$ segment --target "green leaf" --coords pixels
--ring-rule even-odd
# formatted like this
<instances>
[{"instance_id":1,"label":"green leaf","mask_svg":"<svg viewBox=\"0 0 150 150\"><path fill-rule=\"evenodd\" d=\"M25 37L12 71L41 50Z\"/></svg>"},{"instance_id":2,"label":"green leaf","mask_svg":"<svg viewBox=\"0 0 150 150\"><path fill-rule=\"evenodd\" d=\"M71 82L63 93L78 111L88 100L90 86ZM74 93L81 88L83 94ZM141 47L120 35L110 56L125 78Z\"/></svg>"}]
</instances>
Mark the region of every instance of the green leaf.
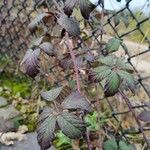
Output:
<instances>
[{"instance_id":1,"label":"green leaf","mask_svg":"<svg viewBox=\"0 0 150 150\"><path fill-rule=\"evenodd\" d=\"M120 77L124 80L125 80L128 85L132 88L136 87L135 86L135 81L133 75L123 70L120 70L117 72Z\"/></svg>"},{"instance_id":2,"label":"green leaf","mask_svg":"<svg viewBox=\"0 0 150 150\"><path fill-rule=\"evenodd\" d=\"M104 142L104 147L103 145L104 149L105 150L118 150L118 147L115 139L110 139L112 140L106 140L108 141Z\"/></svg>"},{"instance_id":3,"label":"green leaf","mask_svg":"<svg viewBox=\"0 0 150 150\"><path fill-rule=\"evenodd\" d=\"M53 112L51 108L45 108L41 114L40 115L38 120L37 135L38 142L41 147L41 148L46 149L48 149L51 145L51 141L54 137L54 133L56 124L56 117L57 116L53 115L52 111Z\"/></svg>"},{"instance_id":4,"label":"green leaf","mask_svg":"<svg viewBox=\"0 0 150 150\"><path fill-rule=\"evenodd\" d=\"M121 42L120 40L116 38L113 38L109 40L106 46L106 49L108 53L110 53L114 52L118 50Z\"/></svg>"},{"instance_id":5,"label":"green leaf","mask_svg":"<svg viewBox=\"0 0 150 150\"><path fill-rule=\"evenodd\" d=\"M71 145L72 144L71 139L70 139L65 135L61 132L63 131L61 131L57 133L57 139L58 137L56 144L57 147L59 147L64 144L66 145L67 144Z\"/></svg>"},{"instance_id":6,"label":"green leaf","mask_svg":"<svg viewBox=\"0 0 150 150\"><path fill-rule=\"evenodd\" d=\"M117 73L113 71L112 70L111 74L106 77L106 81L104 93L106 97L107 95L107 97L115 95L116 91L117 92L120 85L121 80Z\"/></svg>"},{"instance_id":7,"label":"green leaf","mask_svg":"<svg viewBox=\"0 0 150 150\"><path fill-rule=\"evenodd\" d=\"M81 95L78 91L74 91L76 92L72 92L69 96L66 97L62 104L62 107L65 109L80 109L90 111L92 110L92 108L90 104L85 97Z\"/></svg>"},{"instance_id":8,"label":"green leaf","mask_svg":"<svg viewBox=\"0 0 150 150\"><path fill-rule=\"evenodd\" d=\"M63 113L57 116L57 121L60 128L65 135L72 139L80 138L85 132L86 128L86 124L79 118L76 116L72 114L67 112L63 112Z\"/></svg>"},{"instance_id":9,"label":"green leaf","mask_svg":"<svg viewBox=\"0 0 150 150\"><path fill-rule=\"evenodd\" d=\"M113 66L115 63L116 57L111 55L112 56L100 57L98 60L99 62L105 65L109 66Z\"/></svg>"},{"instance_id":10,"label":"green leaf","mask_svg":"<svg viewBox=\"0 0 150 150\"><path fill-rule=\"evenodd\" d=\"M64 87L57 87L59 88L52 89L49 91L42 92L41 95L44 99L48 101L52 101L56 99L59 95L61 92L63 88Z\"/></svg>"},{"instance_id":11,"label":"green leaf","mask_svg":"<svg viewBox=\"0 0 150 150\"><path fill-rule=\"evenodd\" d=\"M127 142L121 141L120 140L119 145L120 150L135 150L133 146L132 145L125 143Z\"/></svg>"},{"instance_id":12,"label":"green leaf","mask_svg":"<svg viewBox=\"0 0 150 150\"><path fill-rule=\"evenodd\" d=\"M127 62L126 64L124 58L118 58L116 62L117 67L124 70L132 71L133 69Z\"/></svg>"},{"instance_id":13,"label":"green leaf","mask_svg":"<svg viewBox=\"0 0 150 150\"><path fill-rule=\"evenodd\" d=\"M97 6L93 4L89 1L91 0L80 0L79 3L80 10L82 15L85 19L89 19L90 14L96 7Z\"/></svg>"},{"instance_id":14,"label":"green leaf","mask_svg":"<svg viewBox=\"0 0 150 150\"><path fill-rule=\"evenodd\" d=\"M91 74L92 78L92 81L99 81L97 82L101 81L108 76L111 72L111 68L107 66L102 66L94 68Z\"/></svg>"},{"instance_id":15,"label":"green leaf","mask_svg":"<svg viewBox=\"0 0 150 150\"><path fill-rule=\"evenodd\" d=\"M120 23L120 16L116 14L114 17L114 22L115 26L118 26Z\"/></svg>"}]
</instances>

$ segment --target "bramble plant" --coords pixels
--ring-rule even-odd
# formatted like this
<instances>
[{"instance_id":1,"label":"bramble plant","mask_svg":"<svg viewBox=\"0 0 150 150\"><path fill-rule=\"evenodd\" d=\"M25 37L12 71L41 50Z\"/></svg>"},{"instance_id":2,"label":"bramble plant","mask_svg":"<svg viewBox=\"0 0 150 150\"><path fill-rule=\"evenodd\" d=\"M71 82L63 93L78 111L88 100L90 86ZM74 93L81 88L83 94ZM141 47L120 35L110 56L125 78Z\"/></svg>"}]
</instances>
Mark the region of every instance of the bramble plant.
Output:
<instances>
[{"instance_id":1,"label":"bramble plant","mask_svg":"<svg viewBox=\"0 0 150 150\"><path fill-rule=\"evenodd\" d=\"M122 41L116 37L111 38L107 43L102 41L102 37L105 32L103 28L103 17L109 14L105 12L104 7L103 0L99 0L97 4L93 4L88 0L66 0L66 2L54 0L49 2L43 0L39 5L44 6L44 12L36 16L36 18L32 20L28 27L32 34L39 38L36 41L32 43L30 48L27 51L22 61L21 65L24 69L25 73L35 80L37 83L44 79L49 82L51 88L48 90L42 89L40 95L47 103L46 107L39 112L39 116L37 130L37 137L41 150L45 150L49 148L53 145L57 133L61 130L63 134L64 134L71 139L80 139L82 136L89 150L93 148L89 137L91 133L89 133L91 121L90 116L94 110L96 117L99 121L99 115L101 112L93 99L92 94L97 96L97 93L95 94L88 92L88 88L92 87L94 89L100 88L99 85L104 89L99 94L105 97L111 97L122 92L127 87L133 91L135 84L132 68L123 57L118 57L116 53L122 43ZM118 149L118 146L114 136L112 139L104 140L102 145L105 150ZM132 145L126 142L122 139L119 140L119 149L123 150L131 149ZM95 18L93 11L99 4L103 7L99 18ZM91 34L98 35L97 38L101 39L97 48L96 40L90 41L88 38ZM77 15L74 11L81 12L82 20L79 20ZM99 130L99 126L95 126L97 121L95 118L94 123L94 131ZM90 29L91 22L95 27L95 29ZM103 119L102 126L106 124L107 120ZM52 65L57 66L57 69L53 70ZM115 26L119 23L116 17ZM67 78L68 82L59 82L62 81ZM88 30L86 32L83 27ZM39 37L40 33L43 36ZM97 98L98 104L99 98ZM46 32L46 34L42 33Z\"/></svg>"}]
</instances>

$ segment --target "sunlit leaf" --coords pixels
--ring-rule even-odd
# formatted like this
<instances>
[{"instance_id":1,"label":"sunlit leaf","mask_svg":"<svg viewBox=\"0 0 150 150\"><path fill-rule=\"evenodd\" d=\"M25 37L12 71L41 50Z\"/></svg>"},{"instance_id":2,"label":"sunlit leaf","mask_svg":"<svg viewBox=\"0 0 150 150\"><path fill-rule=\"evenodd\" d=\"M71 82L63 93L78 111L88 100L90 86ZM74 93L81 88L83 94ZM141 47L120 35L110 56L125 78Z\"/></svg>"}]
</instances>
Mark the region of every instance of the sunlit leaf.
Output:
<instances>
[{"instance_id":1,"label":"sunlit leaf","mask_svg":"<svg viewBox=\"0 0 150 150\"><path fill-rule=\"evenodd\" d=\"M120 82L121 82L120 78L116 72L112 71L111 74L108 75L106 79L105 89L104 92L106 97L107 95L107 97L115 95L118 90L119 86L120 86Z\"/></svg>"},{"instance_id":2,"label":"sunlit leaf","mask_svg":"<svg viewBox=\"0 0 150 150\"><path fill-rule=\"evenodd\" d=\"M120 40L116 38L113 38L109 40L106 46L106 49L108 53L110 53L114 52L118 50L121 42Z\"/></svg>"},{"instance_id":3,"label":"sunlit leaf","mask_svg":"<svg viewBox=\"0 0 150 150\"><path fill-rule=\"evenodd\" d=\"M108 76L111 72L111 68L107 66L99 66L101 67L97 67L92 70L91 75L91 80L95 82L100 82L101 81Z\"/></svg>"},{"instance_id":4,"label":"sunlit leaf","mask_svg":"<svg viewBox=\"0 0 150 150\"><path fill-rule=\"evenodd\" d=\"M52 101L56 99L58 97L61 92L63 88L64 87L57 87L59 88L52 89L48 91L42 92L41 95L44 99L48 101Z\"/></svg>"},{"instance_id":5,"label":"sunlit leaf","mask_svg":"<svg viewBox=\"0 0 150 150\"><path fill-rule=\"evenodd\" d=\"M66 97L62 104L62 107L66 109L80 109L84 110L91 111L91 109L92 109L90 104L85 97L81 95L78 91L74 91L76 92L72 92L69 96Z\"/></svg>"},{"instance_id":6,"label":"sunlit leaf","mask_svg":"<svg viewBox=\"0 0 150 150\"><path fill-rule=\"evenodd\" d=\"M39 73L39 71L38 67L39 69L38 64L38 58L40 53L40 49L34 49L36 50L29 49L26 53L21 63L21 65L24 65L25 66L25 70L28 75L33 78Z\"/></svg>"},{"instance_id":7,"label":"sunlit leaf","mask_svg":"<svg viewBox=\"0 0 150 150\"><path fill-rule=\"evenodd\" d=\"M134 88L135 86L135 81L133 75L123 70L120 70L117 72L120 77L124 80L126 81L126 83L130 86L128 87Z\"/></svg>"},{"instance_id":8,"label":"sunlit leaf","mask_svg":"<svg viewBox=\"0 0 150 150\"><path fill-rule=\"evenodd\" d=\"M48 42L45 42L43 43L39 46L47 55L52 56L56 56L55 48L54 48L52 44Z\"/></svg>"},{"instance_id":9,"label":"sunlit leaf","mask_svg":"<svg viewBox=\"0 0 150 150\"><path fill-rule=\"evenodd\" d=\"M148 110L144 110L146 111L141 112L138 117L141 121L148 122L150 121L150 111Z\"/></svg>"},{"instance_id":10,"label":"sunlit leaf","mask_svg":"<svg viewBox=\"0 0 150 150\"><path fill-rule=\"evenodd\" d=\"M51 141L54 137L54 133L56 124L56 116L52 114L52 110L50 108L48 109L47 107L46 110L45 108L41 114L40 114L38 122L37 135L38 142L41 147L41 148L46 149L48 149L51 145Z\"/></svg>"},{"instance_id":11,"label":"sunlit leaf","mask_svg":"<svg viewBox=\"0 0 150 150\"><path fill-rule=\"evenodd\" d=\"M34 32L36 29L39 23L41 23L45 17L47 17L51 14L46 13L42 13L42 14L37 15L35 19L31 20L33 21L28 25L29 30L32 32Z\"/></svg>"},{"instance_id":12,"label":"sunlit leaf","mask_svg":"<svg viewBox=\"0 0 150 150\"><path fill-rule=\"evenodd\" d=\"M130 64L129 66L129 63L125 63L125 62L124 58L118 58L116 62L117 67L121 69L129 71L133 71L133 69Z\"/></svg>"},{"instance_id":13,"label":"sunlit leaf","mask_svg":"<svg viewBox=\"0 0 150 150\"><path fill-rule=\"evenodd\" d=\"M86 124L79 118L76 116L72 114L67 112L64 112L58 116L57 117L57 121L60 128L65 135L72 139L80 138L85 132L86 128Z\"/></svg>"},{"instance_id":14,"label":"sunlit leaf","mask_svg":"<svg viewBox=\"0 0 150 150\"><path fill-rule=\"evenodd\" d=\"M58 21L58 22L62 27L63 28L70 34L68 35L74 36L75 37L80 35L80 30L78 22L73 18L70 17L69 19L66 15L61 14L63 15L60 15L60 16L57 21Z\"/></svg>"},{"instance_id":15,"label":"sunlit leaf","mask_svg":"<svg viewBox=\"0 0 150 150\"><path fill-rule=\"evenodd\" d=\"M97 7L95 5L90 2L90 0L80 0L79 3L80 10L82 15L85 19L89 19L90 13Z\"/></svg>"},{"instance_id":16,"label":"sunlit leaf","mask_svg":"<svg viewBox=\"0 0 150 150\"><path fill-rule=\"evenodd\" d=\"M99 62L103 64L108 66L112 66L116 64L115 63L116 57L114 56L107 56L105 57L100 57L98 60Z\"/></svg>"}]
</instances>

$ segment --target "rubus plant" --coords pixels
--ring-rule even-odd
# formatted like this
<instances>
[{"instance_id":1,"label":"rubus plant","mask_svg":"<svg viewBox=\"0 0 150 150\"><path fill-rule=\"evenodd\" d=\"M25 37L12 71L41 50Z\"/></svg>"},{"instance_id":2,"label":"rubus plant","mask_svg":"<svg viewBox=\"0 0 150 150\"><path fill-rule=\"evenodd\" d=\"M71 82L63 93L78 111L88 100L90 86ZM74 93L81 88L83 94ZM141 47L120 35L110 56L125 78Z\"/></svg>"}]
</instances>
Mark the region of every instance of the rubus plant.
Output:
<instances>
[{"instance_id":1,"label":"rubus plant","mask_svg":"<svg viewBox=\"0 0 150 150\"><path fill-rule=\"evenodd\" d=\"M99 84L103 87L103 91L99 94L104 95L104 97L110 97L127 87L134 90L135 82L132 74L133 72L131 66L121 57L117 57L115 52L119 50L119 47L122 42L121 40L115 37L111 38L107 43L103 42L100 36L96 36L100 43L94 42L97 40L89 40L90 34L95 34L100 33L101 37L104 33L103 24L104 15L106 15L103 8L99 18L97 18L97 23L91 21L95 18L92 12L96 7L98 5L104 6L102 0L100 0L94 5L88 0L66 0L66 2L54 0L52 1L42 1L41 5L47 6L42 13L32 20L28 27L32 34L39 38L34 42L32 42L31 46L27 51L22 61L21 65L24 69L24 72L38 82L44 78L50 85L50 90L43 89L39 95L45 100L47 105L40 111L37 128L37 137L41 150L45 150L51 147L56 136L57 131L61 130L63 134L64 134L71 139L79 139L82 137L86 142L88 149L91 150L92 146L87 128L89 125L85 120L85 116L93 111L100 113L98 106L95 106L91 95L87 92L87 88L94 85L97 89ZM107 141L104 144L104 150L110 150L112 142L117 143L112 139L113 141ZM74 13L74 9L78 12L80 11L82 16L82 20L77 19L79 14ZM121 141L121 146L128 147L128 143ZM97 27L95 29L90 28L92 24ZM82 24L88 30L85 32ZM42 37L38 37L40 33L42 33ZM97 99L96 101L100 101L96 94ZM65 78L67 82L63 82ZM98 114L97 117L99 119Z\"/></svg>"}]
</instances>

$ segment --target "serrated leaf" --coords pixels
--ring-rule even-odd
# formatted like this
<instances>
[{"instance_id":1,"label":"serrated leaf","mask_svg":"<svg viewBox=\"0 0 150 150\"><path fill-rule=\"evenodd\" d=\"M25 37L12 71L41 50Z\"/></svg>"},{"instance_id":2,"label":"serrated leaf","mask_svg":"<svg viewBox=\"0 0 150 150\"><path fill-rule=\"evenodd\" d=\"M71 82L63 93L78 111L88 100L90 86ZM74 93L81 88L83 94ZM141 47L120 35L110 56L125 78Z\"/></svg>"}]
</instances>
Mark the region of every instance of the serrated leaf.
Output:
<instances>
[{"instance_id":1,"label":"serrated leaf","mask_svg":"<svg viewBox=\"0 0 150 150\"><path fill-rule=\"evenodd\" d=\"M57 87L59 88L52 89L48 91L42 92L41 91L41 95L45 100L49 101L52 101L56 99L59 95L61 92L63 88L64 87Z\"/></svg>"},{"instance_id":2,"label":"serrated leaf","mask_svg":"<svg viewBox=\"0 0 150 150\"><path fill-rule=\"evenodd\" d=\"M86 125L81 119L76 116L72 114L67 112L64 112L58 116L57 117L57 121L60 128L65 135L72 139L80 138L84 133L86 129Z\"/></svg>"},{"instance_id":3,"label":"serrated leaf","mask_svg":"<svg viewBox=\"0 0 150 150\"><path fill-rule=\"evenodd\" d=\"M43 43L39 46L47 55L52 56L56 56L55 48L54 48L52 44L48 42L45 42Z\"/></svg>"},{"instance_id":4,"label":"serrated leaf","mask_svg":"<svg viewBox=\"0 0 150 150\"><path fill-rule=\"evenodd\" d=\"M66 97L62 104L62 107L65 109L80 109L84 110L91 111L92 109L90 104L85 97L81 95L78 91L74 91L76 92L72 92L69 96Z\"/></svg>"},{"instance_id":5,"label":"serrated leaf","mask_svg":"<svg viewBox=\"0 0 150 150\"><path fill-rule=\"evenodd\" d=\"M121 42L120 40L116 38L113 38L109 40L106 46L106 49L108 53L110 53L114 52L118 50Z\"/></svg>"},{"instance_id":6,"label":"serrated leaf","mask_svg":"<svg viewBox=\"0 0 150 150\"><path fill-rule=\"evenodd\" d=\"M104 146L104 150L118 150L118 147L117 143L115 139L110 139L112 140L108 140L105 142L104 143L103 148Z\"/></svg>"},{"instance_id":7,"label":"serrated leaf","mask_svg":"<svg viewBox=\"0 0 150 150\"><path fill-rule=\"evenodd\" d=\"M39 23L43 21L44 18L49 16L51 14L46 13L42 13L42 14L37 15L35 19L31 20L33 21L28 25L29 30L32 32L34 32L36 29Z\"/></svg>"},{"instance_id":8,"label":"serrated leaf","mask_svg":"<svg viewBox=\"0 0 150 150\"><path fill-rule=\"evenodd\" d=\"M80 0L79 3L80 10L82 15L85 19L89 19L90 13L97 7L88 0Z\"/></svg>"},{"instance_id":9,"label":"serrated leaf","mask_svg":"<svg viewBox=\"0 0 150 150\"><path fill-rule=\"evenodd\" d=\"M130 87L133 89L135 86L135 81L133 75L123 70L120 70L117 72L120 77L124 80L126 81L126 82L129 86Z\"/></svg>"},{"instance_id":10,"label":"serrated leaf","mask_svg":"<svg viewBox=\"0 0 150 150\"><path fill-rule=\"evenodd\" d=\"M108 66L112 66L115 65L115 61L113 61L117 59L116 58L115 56L107 56L105 57L100 57L98 60L99 62L103 64Z\"/></svg>"},{"instance_id":11,"label":"serrated leaf","mask_svg":"<svg viewBox=\"0 0 150 150\"><path fill-rule=\"evenodd\" d=\"M116 72L112 71L111 74L109 74L106 78L106 82L104 92L105 96L107 96L107 97L115 95L118 90L119 86L120 86L120 82L121 82L120 78Z\"/></svg>"},{"instance_id":12,"label":"serrated leaf","mask_svg":"<svg viewBox=\"0 0 150 150\"><path fill-rule=\"evenodd\" d=\"M38 142L41 147L41 148L46 149L48 149L51 145L51 141L54 137L54 133L56 124L56 116L54 115L53 114L51 109L45 108L47 109L43 110L44 111L40 114L38 122L37 135Z\"/></svg>"},{"instance_id":13,"label":"serrated leaf","mask_svg":"<svg viewBox=\"0 0 150 150\"><path fill-rule=\"evenodd\" d=\"M111 72L111 68L107 66L102 66L94 68L92 72L91 73L91 80L95 82L100 82L101 81L108 76Z\"/></svg>"},{"instance_id":14,"label":"serrated leaf","mask_svg":"<svg viewBox=\"0 0 150 150\"><path fill-rule=\"evenodd\" d=\"M33 78L39 73L39 71L38 67L39 69L38 64L38 58L40 53L40 49L36 49L36 50L29 49L26 53L21 63L21 65L24 65L25 66L25 70L28 75Z\"/></svg>"},{"instance_id":15,"label":"serrated leaf","mask_svg":"<svg viewBox=\"0 0 150 150\"><path fill-rule=\"evenodd\" d=\"M71 16L73 11L73 9L75 6L77 2L77 0L71 0L71 3L70 0L66 0L65 5L63 9L65 14L69 16Z\"/></svg>"},{"instance_id":16,"label":"serrated leaf","mask_svg":"<svg viewBox=\"0 0 150 150\"><path fill-rule=\"evenodd\" d=\"M78 36L77 37L80 35L80 28L78 23L75 19L71 17L69 18L65 15L61 14L63 15L60 15L60 16L57 21L58 21L58 22L62 27L63 28L69 33L69 35L73 36L74 37Z\"/></svg>"},{"instance_id":17,"label":"serrated leaf","mask_svg":"<svg viewBox=\"0 0 150 150\"><path fill-rule=\"evenodd\" d=\"M148 110L144 110L146 111L141 112L138 117L141 121L148 122L150 121L150 111Z\"/></svg>"},{"instance_id":18,"label":"serrated leaf","mask_svg":"<svg viewBox=\"0 0 150 150\"><path fill-rule=\"evenodd\" d=\"M133 69L127 62L126 64L124 58L118 58L116 62L117 67L121 69L129 71L133 71Z\"/></svg>"}]
</instances>

